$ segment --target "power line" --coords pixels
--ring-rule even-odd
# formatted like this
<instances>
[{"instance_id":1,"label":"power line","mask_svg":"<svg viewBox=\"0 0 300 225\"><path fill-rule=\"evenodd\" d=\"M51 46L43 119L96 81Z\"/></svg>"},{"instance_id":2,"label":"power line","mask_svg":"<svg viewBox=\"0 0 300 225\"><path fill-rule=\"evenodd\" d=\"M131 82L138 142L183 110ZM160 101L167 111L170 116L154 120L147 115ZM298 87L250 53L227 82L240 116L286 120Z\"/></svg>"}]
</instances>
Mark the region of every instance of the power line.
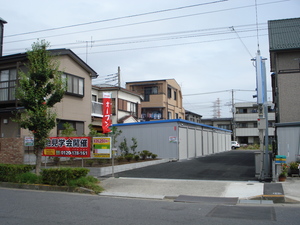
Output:
<instances>
[{"instance_id":1,"label":"power line","mask_svg":"<svg viewBox=\"0 0 300 225\"><path fill-rule=\"evenodd\" d=\"M7 37L12 37L21 35L25 35L30 34L43 32L57 30L63 29L76 27L79 26L83 26L92 24L105 22L118 20L143 16L147 15L160 13L177 10L181 10L183 9L195 7L212 4L219 3L226 1L229 1L227 0L220 0L218 1L209 2L205 3L201 3L193 5L184 6L175 8L161 10L143 13L132 15L125 16L107 19L103 20L88 22L86 23L76 24L65 26L60 27L52 28L41 30L28 32L10 35L4 36Z\"/></svg>"},{"instance_id":2,"label":"power line","mask_svg":"<svg viewBox=\"0 0 300 225\"><path fill-rule=\"evenodd\" d=\"M170 17L159 19L145 21L133 23L114 26L84 31L79 31L71 33L62 34L49 36L41 37L44 38L58 36L68 35L78 33L89 32L93 31L106 29L117 28L127 26L137 25L142 24L162 21L175 19L188 17L201 15L214 13L227 11L239 9L252 7L256 5L246 5L248 6L243 6L224 9L204 12L185 15L173 17ZM30 32L4 36L5 38L10 37L35 33L49 31L79 26L96 23L103 22L107 22L113 20L118 20L123 18L124 17L119 17L117 18L109 19L98 21L90 22L82 24L79 24L61 27L56 28L52 28L43 30ZM264 5L277 3L287 1L289 0L279 0L279 1L263 3L257 5ZM125 16L124 18L136 17L143 14L135 14L137 15ZM202 5L206 3L201 3L203 4L196 4L198 5ZM165 10L160 10L162 11L156 11L158 12L162 12ZM221 2L219 1L215 2L212 3L214 3ZM25 39L28 40L33 40L31 39ZM23 40L18 40L21 41Z\"/></svg>"}]
</instances>

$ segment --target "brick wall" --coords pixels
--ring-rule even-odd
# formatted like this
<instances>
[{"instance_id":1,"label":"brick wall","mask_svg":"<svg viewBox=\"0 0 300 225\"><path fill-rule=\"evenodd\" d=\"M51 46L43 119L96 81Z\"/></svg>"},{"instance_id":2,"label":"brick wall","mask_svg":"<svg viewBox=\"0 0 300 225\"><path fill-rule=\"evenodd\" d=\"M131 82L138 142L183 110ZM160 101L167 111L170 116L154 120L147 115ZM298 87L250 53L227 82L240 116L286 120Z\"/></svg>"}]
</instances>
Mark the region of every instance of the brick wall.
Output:
<instances>
[{"instance_id":1,"label":"brick wall","mask_svg":"<svg viewBox=\"0 0 300 225\"><path fill-rule=\"evenodd\" d=\"M0 138L0 163L15 164L23 164L24 160L24 155L23 138Z\"/></svg>"}]
</instances>

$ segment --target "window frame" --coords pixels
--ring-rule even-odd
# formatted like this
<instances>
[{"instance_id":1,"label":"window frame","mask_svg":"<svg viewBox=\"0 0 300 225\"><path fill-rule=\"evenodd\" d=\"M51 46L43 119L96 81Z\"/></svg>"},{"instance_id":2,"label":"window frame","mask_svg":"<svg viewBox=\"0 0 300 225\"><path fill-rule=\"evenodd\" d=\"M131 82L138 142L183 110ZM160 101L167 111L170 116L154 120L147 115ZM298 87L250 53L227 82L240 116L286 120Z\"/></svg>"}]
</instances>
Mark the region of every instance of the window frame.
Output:
<instances>
[{"instance_id":1,"label":"window frame","mask_svg":"<svg viewBox=\"0 0 300 225\"><path fill-rule=\"evenodd\" d=\"M63 72L61 76L62 76L62 79L65 79L67 83L67 89L65 93L69 95L77 96L80 97L84 97L85 90L84 85L85 87L85 78L68 73ZM76 88L78 90L73 90Z\"/></svg>"},{"instance_id":2,"label":"window frame","mask_svg":"<svg viewBox=\"0 0 300 225\"><path fill-rule=\"evenodd\" d=\"M0 101L12 101L16 100L15 91L16 93L17 79L18 75L17 74L17 68L15 68L11 67L13 68L1 69L0 72L0 79L1 79L3 70L4 71L8 71L8 78L7 80L0 80L0 92L1 94ZM5 97L5 98L2 99L2 97ZM12 72L13 71L15 72Z\"/></svg>"}]
</instances>

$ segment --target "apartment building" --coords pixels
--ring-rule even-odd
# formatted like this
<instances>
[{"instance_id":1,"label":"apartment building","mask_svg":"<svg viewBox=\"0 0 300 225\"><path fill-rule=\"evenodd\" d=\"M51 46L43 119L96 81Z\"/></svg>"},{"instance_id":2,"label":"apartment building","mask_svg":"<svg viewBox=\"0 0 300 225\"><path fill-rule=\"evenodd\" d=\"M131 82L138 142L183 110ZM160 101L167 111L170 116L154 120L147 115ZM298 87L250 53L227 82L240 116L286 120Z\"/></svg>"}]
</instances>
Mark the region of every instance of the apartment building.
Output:
<instances>
[{"instance_id":1,"label":"apartment building","mask_svg":"<svg viewBox=\"0 0 300 225\"><path fill-rule=\"evenodd\" d=\"M141 117L141 104L142 96L134 92L132 92L124 88L116 86L100 85L92 85L92 122L93 128L102 133L102 120L103 116L102 109L102 105L103 93L111 93L112 115L111 119L113 124L126 123L130 123L139 122L139 118Z\"/></svg>"},{"instance_id":2,"label":"apartment building","mask_svg":"<svg viewBox=\"0 0 300 225\"><path fill-rule=\"evenodd\" d=\"M269 45L272 79L273 104L275 104L276 120L276 133L278 154L287 156L287 162L296 161L296 160L300 161L300 146L299 142L300 132L300 97L299 99L300 91L299 87L300 81L300 34L299 30L300 24L300 18L289 18L291 19L276 20L268 21Z\"/></svg>"},{"instance_id":3,"label":"apartment building","mask_svg":"<svg viewBox=\"0 0 300 225\"><path fill-rule=\"evenodd\" d=\"M201 123L201 121L202 115L200 115L196 113L192 112L188 110L185 110L185 120L191 121L192 122Z\"/></svg>"},{"instance_id":4,"label":"apartment building","mask_svg":"<svg viewBox=\"0 0 300 225\"><path fill-rule=\"evenodd\" d=\"M154 80L146 81L126 82L126 89L136 93L143 96L143 99L141 103L141 120L146 121L156 120L177 119L185 119L185 111L182 104L182 96L181 89L175 79L165 79L163 80Z\"/></svg>"},{"instance_id":5,"label":"apartment building","mask_svg":"<svg viewBox=\"0 0 300 225\"><path fill-rule=\"evenodd\" d=\"M259 131L257 127L258 115L258 108L256 102L243 102L241 103L235 103L234 107L235 109L235 114L233 122L234 126L232 131L235 133L236 139L240 144L259 144ZM272 108L272 102L268 102L268 124L269 142L271 143L274 138L275 112L273 108Z\"/></svg>"}]
</instances>

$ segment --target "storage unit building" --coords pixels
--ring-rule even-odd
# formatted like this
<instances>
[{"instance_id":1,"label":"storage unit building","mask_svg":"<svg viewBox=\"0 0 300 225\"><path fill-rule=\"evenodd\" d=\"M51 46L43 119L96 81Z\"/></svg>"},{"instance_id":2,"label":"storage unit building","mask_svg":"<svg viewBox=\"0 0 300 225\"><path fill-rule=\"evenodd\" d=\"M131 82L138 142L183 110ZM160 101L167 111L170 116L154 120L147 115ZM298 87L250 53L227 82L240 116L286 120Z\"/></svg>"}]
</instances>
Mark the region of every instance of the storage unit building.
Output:
<instances>
[{"instance_id":1,"label":"storage unit building","mask_svg":"<svg viewBox=\"0 0 300 225\"><path fill-rule=\"evenodd\" d=\"M125 137L129 148L132 144L132 138L136 138L138 146L136 152L147 150L158 155L158 158L166 158L180 160L189 159L226 151L231 149L231 131L211 126L180 119L174 119L172 120L165 120L146 122L119 124L112 125L122 131L121 135L117 137L117 145L118 147ZM121 150L118 148L119 154Z\"/></svg>"}]
</instances>

